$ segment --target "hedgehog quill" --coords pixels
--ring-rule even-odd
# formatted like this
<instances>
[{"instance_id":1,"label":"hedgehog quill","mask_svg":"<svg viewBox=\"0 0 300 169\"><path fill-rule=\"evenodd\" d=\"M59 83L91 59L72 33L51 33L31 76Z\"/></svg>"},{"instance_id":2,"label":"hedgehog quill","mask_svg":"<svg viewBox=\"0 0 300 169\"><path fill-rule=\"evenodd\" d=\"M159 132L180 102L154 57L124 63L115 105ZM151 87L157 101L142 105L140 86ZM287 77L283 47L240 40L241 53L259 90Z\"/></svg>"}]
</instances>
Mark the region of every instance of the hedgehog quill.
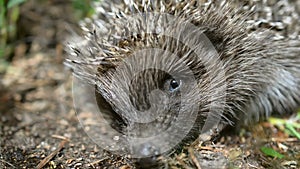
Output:
<instances>
[{"instance_id":1,"label":"hedgehog quill","mask_svg":"<svg viewBox=\"0 0 300 169\"><path fill-rule=\"evenodd\" d=\"M64 63L71 68L77 78L91 85L95 92L95 96L99 110L114 132L111 136L114 149L118 143L122 145L118 150L137 158L156 156L167 152L178 145L197 138L201 134L211 135L211 130L217 129L221 130L225 125L244 125L267 118L273 113L294 113L300 106L300 43L298 22L294 21L284 28L285 22L273 22L265 20L255 20L255 5L251 0L242 7L235 7L235 2L219 1L159 1L116 0L106 1L96 4L96 15L90 20L85 21L82 26L85 36L75 36L69 43L69 56Z\"/></svg>"}]
</instances>

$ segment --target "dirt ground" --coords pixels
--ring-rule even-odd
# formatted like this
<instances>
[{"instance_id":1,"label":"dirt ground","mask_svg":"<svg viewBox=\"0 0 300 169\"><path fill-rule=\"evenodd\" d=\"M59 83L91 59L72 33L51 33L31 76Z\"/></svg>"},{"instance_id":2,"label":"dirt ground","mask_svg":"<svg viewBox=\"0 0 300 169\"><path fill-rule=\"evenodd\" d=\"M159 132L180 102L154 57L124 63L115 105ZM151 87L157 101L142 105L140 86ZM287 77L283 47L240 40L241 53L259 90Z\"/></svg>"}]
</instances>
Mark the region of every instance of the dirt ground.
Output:
<instances>
[{"instance_id":1,"label":"dirt ground","mask_svg":"<svg viewBox=\"0 0 300 169\"><path fill-rule=\"evenodd\" d=\"M68 1L51 0L43 2L29 1L22 5L21 11L19 39L15 42L16 48L9 67L5 73L1 74L0 89L0 168L119 168L123 169L138 168L133 160L127 157L122 157L103 150L88 137L77 118L88 118L76 116L73 106L72 93L72 74L64 67L63 62L66 55L63 42L70 34L69 30L78 28L75 20L71 15L73 11ZM224 132L216 139L210 142L185 147L169 156L160 157L161 168L251 168L255 169L266 168L300 168L300 140L289 136L268 122L263 122L249 128L239 130L235 132ZM282 159L269 157L260 150L261 146L271 147L286 156Z\"/></svg>"}]
</instances>

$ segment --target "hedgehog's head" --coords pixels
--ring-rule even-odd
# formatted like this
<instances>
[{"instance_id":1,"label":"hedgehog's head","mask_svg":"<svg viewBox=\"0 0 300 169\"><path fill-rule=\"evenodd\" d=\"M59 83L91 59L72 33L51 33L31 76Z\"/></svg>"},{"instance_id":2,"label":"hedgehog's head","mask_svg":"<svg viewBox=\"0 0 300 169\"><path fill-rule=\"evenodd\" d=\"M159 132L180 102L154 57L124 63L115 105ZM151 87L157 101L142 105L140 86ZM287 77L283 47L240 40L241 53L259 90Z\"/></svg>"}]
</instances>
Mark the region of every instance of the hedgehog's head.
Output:
<instances>
[{"instance_id":1,"label":"hedgehog's head","mask_svg":"<svg viewBox=\"0 0 300 169\"><path fill-rule=\"evenodd\" d=\"M99 20L93 29L88 29L86 44L71 48L77 59L70 59L69 62L77 75L95 86L98 106L112 128L116 130L124 141L123 145L128 152L135 157L140 158L158 155L168 151L175 147L184 139L197 137L206 122L212 122L205 128L212 128L220 119L225 103L226 80L224 66L218 53L214 46L219 49L223 48L222 43L224 39L219 35L225 32L220 27L210 29L206 28L216 21L220 22L224 18L219 15L217 20L210 18L201 18L203 11L198 12L191 4L191 11L196 18L186 18L184 13L179 17L162 13L148 12L129 15L121 13L114 19L107 15L105 20ZM123 14L125 18L116 19ZM207 12L215 11L208 8ZM208 116L214 117L207 121Z\"/></svg>"},{"instance_id":2,"label":"hedgehog's head","mask_svg":"<svg viewBox=\"0 0 300 169\"><path fill-rule=\"evenodd\" d=\"M199 93L197 81L193 72L182 57L179 57L169 52L159 49L153 48L138 51L124 59L116 68L109 70L103 74L99 75L99 82L96 93L99 107L101 112L105 112L106 117L111 121L111 126L128 138L132 154L137 157L146 157L160 154L165 152L178 144L192 129L197 118L201 94ZM193 52L190 56L192 59Z\"/></svg>"}]
</instances>

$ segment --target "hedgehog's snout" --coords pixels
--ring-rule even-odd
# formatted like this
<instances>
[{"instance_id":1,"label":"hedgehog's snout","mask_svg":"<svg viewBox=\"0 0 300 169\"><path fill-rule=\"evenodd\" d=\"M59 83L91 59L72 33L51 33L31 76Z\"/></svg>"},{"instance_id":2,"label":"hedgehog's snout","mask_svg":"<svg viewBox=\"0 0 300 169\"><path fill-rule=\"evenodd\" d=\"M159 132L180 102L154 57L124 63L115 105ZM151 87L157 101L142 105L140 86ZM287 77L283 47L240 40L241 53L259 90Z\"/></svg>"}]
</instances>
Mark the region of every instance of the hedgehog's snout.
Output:
<instances>
[{"instance_id":1,"label":"hedgehog's snout","mask_svg":"<svg viewBox=\"0 0 300 169\"><path fill-rule=\"evenodd\" d=\"M154 145L148 142L148 143L141 144L139 147L134 150L135 152L136 150L135 154L139 154L141 158L137 159L136 163L138 167L143 168L154 168L158 166L159 165L158 161L158 157L160 154L160 149Z\"/></svg>"}]
</instances>

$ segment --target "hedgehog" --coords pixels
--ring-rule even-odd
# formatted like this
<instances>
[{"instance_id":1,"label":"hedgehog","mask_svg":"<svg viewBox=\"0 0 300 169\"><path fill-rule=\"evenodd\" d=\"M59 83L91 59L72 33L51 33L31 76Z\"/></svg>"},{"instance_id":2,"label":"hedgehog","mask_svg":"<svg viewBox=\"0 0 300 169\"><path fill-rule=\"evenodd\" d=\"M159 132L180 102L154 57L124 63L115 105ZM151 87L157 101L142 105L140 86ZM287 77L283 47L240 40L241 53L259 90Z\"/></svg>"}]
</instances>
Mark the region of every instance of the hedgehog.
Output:
<instances>
[{"instance_id":1,"label":"hedgehog","mask_svg":"<svg viewBox=\"0 0 300 169\"><path fill-rule=\"evenodd\" d=\"M119 140L126 138L124 144L129 142L128 150L132 156L139 158L154 156L167 152L179 144L194 140L200 136L212 136L214 131L220 132L225 126L234 126L245 125L265 119L273 113L287 114L295 112L300 106L300 47L298 13L284 0L275 2L279 12L275 14L262 4L257 4L253 1L231 2L225 0L213 1L194 0L190 1L172 0L168 1L134 0L114 0L95 3L96 14L90 19L86 19L81 25L85 36L75 35L70 39L68 45L68 58L64 61L77 78L88 84L94 89L98 108L113 129L120 134ZM292 16L287 11L294 11Z\"/></svg>"}]
</instances>

